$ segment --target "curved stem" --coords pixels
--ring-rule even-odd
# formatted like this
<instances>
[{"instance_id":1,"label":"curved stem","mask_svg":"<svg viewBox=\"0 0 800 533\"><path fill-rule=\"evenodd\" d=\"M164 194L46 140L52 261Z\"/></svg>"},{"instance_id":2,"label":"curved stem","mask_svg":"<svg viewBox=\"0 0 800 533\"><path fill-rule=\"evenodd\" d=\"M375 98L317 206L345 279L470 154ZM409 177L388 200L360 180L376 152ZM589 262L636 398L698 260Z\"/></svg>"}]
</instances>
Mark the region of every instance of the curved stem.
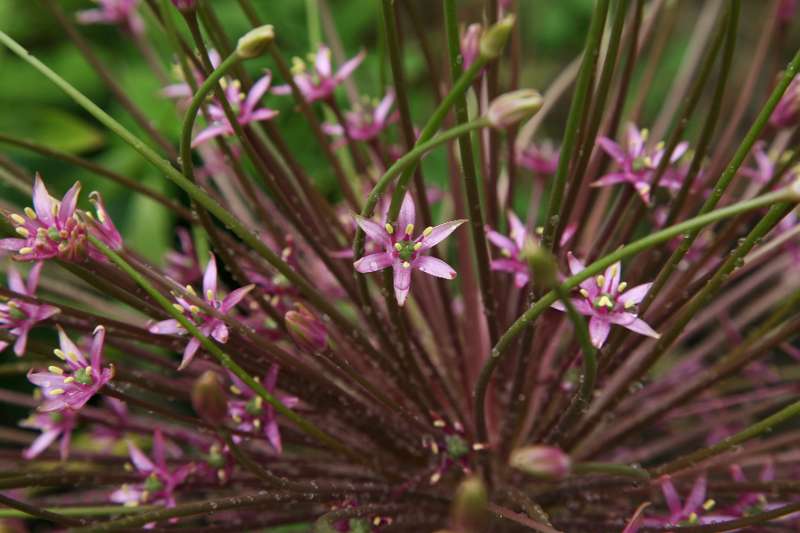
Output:
<instances>
[{"instance_id":1,"label":"curved stem","mask_svg":"<svg viewBox=\"0 0 800 533\"><path fill-rule=\"evenodd\" d=\"M778 191L741 202L698 216L647 236L624 247L592 263L579 273L568 278L562 284L563 290L570 290L592 276L600 273L606 268L616 262L657 245L685 232L692 231L728 217L781 202L797 202L796 196L786 188ZM485 415L485 407L486 393L490 379L499 363L503 360L512 341L558 298L555 291L549 291L515 321L512 325L501 337L492 350L489 358L482 369L474 393L476 424L479 441L487 435Z\"/></svg>"}]
</instances>

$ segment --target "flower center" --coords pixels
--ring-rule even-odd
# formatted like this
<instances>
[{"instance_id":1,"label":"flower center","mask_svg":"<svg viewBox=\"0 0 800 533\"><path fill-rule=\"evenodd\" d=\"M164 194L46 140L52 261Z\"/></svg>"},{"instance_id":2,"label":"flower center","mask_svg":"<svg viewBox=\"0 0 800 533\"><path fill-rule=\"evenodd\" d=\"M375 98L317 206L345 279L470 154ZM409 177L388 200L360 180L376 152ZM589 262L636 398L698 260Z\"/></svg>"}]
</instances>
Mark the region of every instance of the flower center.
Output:
<instances>
[{"instance_id":1,"label":"flower center","mask_svg":"<svg viewBox=\"0 0 800 533\"><path fill-rule=\"evenodd\" d=\"M634 159L632 163L632 169L636 172L644 170L648 167L650 163L650 159L645 156L641 156Z\"/></svg>"},{"instance_id":2,"label":"flower center","mask_svg":"<svg viewBox=\"0 0 800 533\"><path fill-rule=\"evenodd\" d=\"M395 248L399 256L402 261L411 261L414 257L418 248L414 242L409 240L403 240L395 243Z\"/></svg>"},{"instance_id":3,"label":"flower center","mask_svg":"<svg viewBox=\"0 0 800 533\"><path fill-rule=\"evenodd\" d=\"M469 453L469 447L466 441L457 435L450 435L445 438L447 453L452 459L457 460Z\"/></svg>"},{"instance_id":4,"label":"flower center","mask_svg":"<svg viewBox=\"0 0 800 533\"><path fill-rule=\"evenodd\" d=\"M593 302L594 307L599 310L602 309L606 309L609 311L613 310L614 306L615 306L613 298L609 294L601 293Z\"/></svg>"},{"instance_id":5,"label":"flower center","mask_svg":"<svg viewBox=\"0 0 800 533\"><path fill-rule=\"evenodd\" d=\"M262 397L255 397L249 401L248 401L245 407L246 411L251 415L256 416L260 415L262 411L263 401Z\"/></svg>"},{"instance_id":6,"label":"flower center","mask_svg":"<svg viewBox=\"0 0 800 533\"><path fill-rule=\"evenodd\" d=\"M86 367L80 369L75 372L73 376L76 382L83 385L93 385L93 379L91 373L91 367Z\"/></svg>"},{"instance_id":7,"label":"flower center","mask_svg":"<svg viewBox=\"0 0 800 533\"><path fill-rule=\"evenodd\" d=\"M144 490L148 492L153 493L158 491L162 489L164 485L158 478L155 474L151 474L151 475L147 477L144 483Z\"/></svg>"}]
</instances>

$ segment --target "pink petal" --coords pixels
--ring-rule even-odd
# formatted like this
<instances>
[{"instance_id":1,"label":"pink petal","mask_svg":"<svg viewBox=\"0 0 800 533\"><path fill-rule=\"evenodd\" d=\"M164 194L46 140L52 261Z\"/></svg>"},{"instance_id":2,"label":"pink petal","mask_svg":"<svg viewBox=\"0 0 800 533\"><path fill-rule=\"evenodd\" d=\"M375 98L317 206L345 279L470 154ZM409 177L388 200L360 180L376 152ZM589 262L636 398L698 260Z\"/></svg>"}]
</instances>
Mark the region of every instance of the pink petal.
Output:
<instances>
[{"instance_id":1,"label":"pink petal","mask_svg":"<svg viewBox=\"0 0 800 533\"><path fill-rule=\"evenodd\" d=\"M101 371L102 361L102 353L106 331L104 327L98 326L95 330L94 338L93 339L90 350L90 359L92 368L95 373L99 373Z\"/></svg>"},{"instance_id":2,"label":"pink petal","mask_svg":"<svg viewBox=\"0 0 800 533\"><path fill-rule=\"evenodd\" d=\"M213 124L203 130L193 139L191 146L194 148L203 143L219 135L227 135L231 133L231 128L226 124Z\"/></svg>"},{"instance_id":3,"label":"pink petal","mask_svg":"<svg viewBox=\"0 0 800 533\"><path fill-rule=\"evenodd\" d=\"M627 155L625 153L617 143L610 139L602 136L597 138L597 143L601 148L618 162L621 163L627 159Z\"/></svg>"},{"instance_id":4,"label":"pink petal","mask_svg":"<svg viewBox=\"0 0 800 533\"><path fill-rule=\"evenodd\" d=\"M491 270L508 272L513 273L519 273L527 270L524 264L519 261L511 259L498 259L490 261Z\"/></svg>"},{"instance_id":5,"label":"pink petal","mask_svg":"<svg viewBox=\"0 0 800 533\"><path fill-rule=\"evenodd\" d=\"M610 332L610 322L604 319L595 316L590 319L589 324L589 330L592 344L599 349L605 342Z\"/></svg>"},{"instance_id":6,"label":"pink petal","mask_svg":"<svg viewBox=\"0 0 800 533\"><path fill-rule=\"evenodd\" d=\"M154 430L153 446L152 450L154 459L156 465L163 470L167 470L166 457L166 449L163 435L159 427Z\"/></svg>"},{"instance_id":7,"label":"pink petal","mask_svg":"<svg viewBox=\"0 0 800 533\"><path fill-rule=\"evenodd\" d=\"M166 319L168 320L161 321L151 325L148 329L149 332L156 334L168 335L171 334L181 334L185 332L178 321L174 319Z\"/></svg>"},{"instance_id":8,"label":"pink petal","mask_svg":"<svg viewBox=\"0 0 800 533\"><path fill-rule=\"evenodd\" d=\"M211 303L216 300L217 286L217 277L218 275L216 261L214 255L210 253L210 258L204 273L202 287L203 285L203 293L202 297ZM209 292L211 293L211 297L209 298Z\"/></svg>"},{"instance_id":9,"label":"pink petal","mask_svg":"<svg viewBox=\"0 0 800 533\"><path fill-rule=\"evenodd\" d=\"M59 447L60 459L65 462L68 459L72 433L71 428L63 432L61 440Z\"/></svg>"},{"instance_id":10,"label":"pink petal","mask_svg":"<svg viewBox=\"0 0 800 533\"><path fill-rule=\"evenodd\" d=\"M391 247L392 243L391 238L384 227L373 221L362 217L358 215L355 215L355 219L357 224L365 233L368 236L373 240L385 247Z\"/></svg>"},{"instance_id":11,"label":"pink petal","mask_svg":"<svg viewBox=\"0 0 800 533\"><path fill-rule=\"evenodd\" d=\"M271 83L272 76L270 71L267 71L264 76L259 79L251 88L245 101L242 107L242 115L250 115L253 111L268 89Z\"/></svg>"},{"instance_id":12,"label":"pink petal","mask_svg":"<svg viewBox=\"0 0 800 533\"><path fill-rule=\"evenodd\" d=\"M13 238L7 238L3 239L0 239L0 249L5 250L12 251L16 252L27 245L27 241L25 239Z\"/></svg>"},{"instance_id":13,"label":"pink petal","mask_svg":"<svg viewBox=\"0 0 800 533\"><path fill-rule=\"evenodd\" d=\"M383 124L386 120L390 109L394 101L395 95L393 90L389 90L374 112L374 123L379 124Z\"/></svg>"},{"instance_id":14,"label":"pink petal","mask_svg":"<svg viewBox=\"0 0 800 533\"><path fill-rule=\"evenodd\" d=\"M646 283L629 289L618 296L618 300L624 302L624 304L632 303L633 304L637 304L641 302L650 290L652 283Z\"/></svg>"},{"instance_id":15,"label":"pink petal","mask_svg":"<svg viewBox=\"0 0 800 533\"><path fill-rule=\"evenodd\" d=\"M133 442L129 441L127 442L130 459L139 472L147 473L151 472L156 468L152 462Z\"/></svg>"},{"instance_id":16,"label":"pink petal","mask_svg":"<svg viewBox=\"0 0 800 533\"><path fill-rule=\"evenodd\" d=\"M681 514L688 517L691 513L699 510L706 499L706 477L702 475L696 479L691 491L685 502Z\"/></svg>"},{"instance_id":17,"label":"pink petal","mask_svg":"<svg viewBox=\"0 0 800 533\"><path fill-rule=\"evenodd\" d=\"M689 147L689 143L685 141L678 144L673 151L670 161L673 163L679 160L687 151Z\"/></svg>"},{"instance_id":18,"label":"pink petal","mask_svg":"<svg viewBox=\"0 0 800 533\"><path fill-rule=\"evenodd\" d=\"M333 136L339 136L343 135L344 131L341 125L337 124L323 123L321 127L324 133Z\"/></svg>"},{"instance_id":19,"label":"pink petal","mask_svg":"<svg viewBox=\"0 0 800 533\"><path fill-rule=\"evenodd\" d=\"M227 327L223 322L219 322L212 331L211 335L214 339L223 344L226 343L229 337L229 331Z\"/></svg>"},{"instance_id":20,"label":"pink petal","mask_svg":"<svg viewBox=\"0 0 800 533\"><path fill-rule=\"evenodd\" d=\"M290 84L284 84L282 85L277 85L272 87L271 92L272 94L281 95L292 95L292 90Z\"/></svg>"},{"instance_id":21,"label":"pink petal","mask_svg":"<svg viewBox=\"0 0 800 533\"><path fill-rule=\"evenodd\" d=\"M496 231L492 230L488 230L486 234L489 241L496 246L508 252L513 255L517 253L519 249L514 241Z\"/></svg>"},{"instance_id":22,"label":"pink petal","mask_svg":"<svg viewBox=\"0 0 800 533\"><path fill-rule=\"evenodd\" d=\"M182 360L177 370L182 370L188 366L191 362L196 354L200 346L200 341L196 337L192 337L187 344L185 348L182 356Z\"/></svg>"},{"instance_id":23,"label":"pink petal","mask_svg":"<svg viewBox=\"0 0 800 533\"><path fill-rule=\"evenodd\" d=\"M54 223L53 214L53 202L39 174L36 174L33 190L33 199L34 209L39 220L46 225L49 226Z\"/></svg>"},{"instance_id":24,"label":"pink petal","mask_svg":"<svg viewBox=\"0 0 800 533\"><path fill-rule=\"evenodd\" d=\"M413 267L427 274L437 277L448 279L454 279L457 275L456 271L445 262L437 258L429 256L421 256L416 259L413 264Z\"/></svg>"},{"instance_id":25,"label":"pink petal","mask_svg":"<svg viewBox=\"0 0 800 533\"><path fill-rule=\"evenodd\" d=\"M331 53L329 48L321 44L315 58L315 69L320 78L327 78L331 76L331 66L330 57Z\"/></svg>"},{"instance_id":26,"label":"pink petal","mask_svg":"<svg viewBox=\"0 0 800 533\"><path fill-rule=\"evenodd\" d=\"M82 366L87 366L88 363L82 353L66 334L62 328L58 326L59 339L60 343L60 349L66 354L74 354L77 362ZM68 356L67 361L72 364Z\"/></svg>"},{"instance_id":27,"label":"pink petal","mask_svg":"<svg viewBox=\"0 0 800 533\"><path fill-rule=\"evenodd\" d=\"M40 261L34 264L30 271L28 275L27 286L27 295L33 295L36 291L39 281L42 269L45 263ZM17 290L12 288L12 290Z\"/></svg>"},{"instance_id":28,"label":"pink petal","mask_svg":"<svg viewBox=\"0 0 800 533\"><path fill-rule=\"evenodd\" d=\"M527 234L527 231L524 225L516 215L511 211L509 211L508 216L510 235L515 242L518 250L521 250L524 244L525 238Z\"/></svg>"},{"instance_id":29,"label":"pink petal","mask_svg":"<svg viewBox=\"0 0 800 533\"><path fill-rule=\"evenodd\" d=\"M623 324L619 324L627 329L643 335L658 339L660 338L660 334L651 328L647 323L642 320L638 318L635 318L631 321Z\"/></svg>"},{"instance_id":30,"label":"pink petal","mask_svg":"<svg viewBox=\"0 0 800 533\"><path fill-rule=\"evenodd\" d=\"M29 447L23 451L23 458L30 460L35 458L51 445L60 434L62 430L58 429L51 429L43 432L37 437Z\"/></svg>"},{"instance_id":31,"label":"pink petal","mask_svg":"<svg viewBox=\"0 0 800 533\"><path fill-rule=\"evenodd\" d=\"M571 273L574 277L576 275L585 269L584 263L575 257L572 252L568 252L567 256L570 270Z\"/></svg>"},{"instance_id":32,"label":"pink petal","mask_svg":"<svg viewBox=\"0 0 800 533\"><path fill-rule=\"evenodd\" d=\"M270 392L273 392L275 387L277 383L277 379L279 371L279 366L275 364L272 364L264 380L264 388Z\"/></svg>"},{"instance_id":33,"label":"pink petal","mask_svg":"<svg viewBox=\"0 0 800 533\"><path fill-rule=\"evenodd\" d=\"M364 50L362 50L354 57L343 64L336 73L335 78L337 82L341 82L345 79L362 63L365 58L366 54Z\"/></svg>"},{"instance_id":34,"label":"pink petal","mask_svg":"<svg viewBox=\"0 0 800 533\"><path fill-rule=\"evenodd\" d=\"M663 476L660 480L661 489L670 512L674 516L679 516L682 508L679 496L669 476Z\"/></svg>"},{"instance_id":35,"label":"pink petal","mask_svg":"<svg viewBox=\"0 0 800 533\"><path fill-rule=\"evenodd\" d=\"M371 254L363 257L355 262L354 266L357 271L361 273L368 273L382 270L392 265L393 261L392 255L385 252L378 252L380 253Z\"/></svg>"},{"instance_id":36,"label":"pink petal","mask_svg":"<svg viewBox=\"0 0 800 533\"><path fill-rule=\"evenodd\" d=\"M605 282L604 284L603 291L609 294L614 294L616 291L620 281L621 273L621 262L618 261L607 268L604 273Z\"/></svg>"},{"instance_id":37,"label":"pink petal","mask_svg":"<svg viewBox=\"0 0 800 533\"><path fill-rule=\"evenodd\" d=\"M20 357L20 356L24 355L26 348L28 337L28 335L30 328L23 328L18 334L18 336L14 344L13 350L16 356ZM0 352L5 348L6 347L1 347Z\"/></svg>"},{"instance_id":38,"label":"pink petal","mask_svg":"<svg viewBox=\"0 0 800 533\"><path fill-rule=\"evenodd\" d=\"M224 298L220 308L221 312L226 313L235 307L256 285L252 284L233 291Z\"/></svg>"},{"instance_id":39,"label":"pink petal","mask_svg":"<svg viewBox=\"0 0 800 533\"><path fill-rule=\"evenodd\" d=\"M615 184L627 182L629 181L626 174L621 172L615 173L610 173L603 176L597 180L591 183L591 186L595 187L610 186Z\"/></svg>"},{"instance_id":40,"label":"pink petal","mask_svg":"<svg viewBox=\"0 0 800 533\"><path fill-rule=\"evenodd\" d=\"M415 205L413 199L409 193L406 193L402 202L398 218L396 231L398 232L398 236L404 232L409 224L414 226L415 220Z\"/></svg>"},{"instance_id":41,"label":"pink petal","mask_svg":"<svg viewBox=\"0 0 800 533\"><path fill-rule=\"evenodd\" d=\"M399 306L403 306L410 290L412 268L404 268L398 261L393 265L394 271L394 286L396 299Z\"/></svg>"},{"instance_id":42,"label":"pink petal","mask_svg":"<svg viewBox=\"0 0 800 533\"><path fill-rule=\"evenodd\" d=\"M7 280L9 289L14 292L25 295L31 295L31 293L27 291L24 283L20 274L18 270L12 266L9 266L7 273ZM37 265L41 265L43 263L38 261Z\"/></svg>"},{"instance_id":43,"label":"pink petal","mask_svg":"<svg viewBox=\"0 0 800 533\"><path fill-rule=\"evenodd\" d=\"M626 137L628 152L629 155L633 158L640 156L644 148L644 140L639 129L632 124L628 124L626 131Z\"/></svg>"},{"instance_id":44,"label":"pink petal","mask_svg":"<svg viewBox=\"0 0 800 533\"><path fill-rule=\"evenodd\" d=\"M431 248L446 238L462 224L467 220L461 219L447 222L434 227L429 235L423 237L421 241L423 245L421 250L426 250Z\"/></svg>"},{"instance_id":45,"label":"pink petal","mask_svg":"<svg viewBox=\"0 0 800 533\"><path fill-rule=\"evenodd\" d=\"M247 122L254 122L270 120L279 114L278 111L266 108L262 108L255 111L247 116Z\"/></svg>"},{"instance_id":46,"label":"pink petal","mask_svg":"<svg viewBox=\"0 0 800 533\"><path fill-rule=\"evenodd\" d=\"M266 425L265 430L265 434L271 445L276 452L276 453L281 454L282 452L282 444L280 435L279 428L275 420L270 420Z\"/></svg>"},{"instance_id":47,"label":"pink petal","mask_svg":"<svg viewBox=\"0 0 800 533\"><path fill-rule=\"evenodd\" d=\"M58 214L58 220L61 225L65 224L69 218L71 218L75 211L77 205L77 201L81 188L80 182L76 182L67 192L64 196L59 207Z\"/></svg>"}]
</instances>

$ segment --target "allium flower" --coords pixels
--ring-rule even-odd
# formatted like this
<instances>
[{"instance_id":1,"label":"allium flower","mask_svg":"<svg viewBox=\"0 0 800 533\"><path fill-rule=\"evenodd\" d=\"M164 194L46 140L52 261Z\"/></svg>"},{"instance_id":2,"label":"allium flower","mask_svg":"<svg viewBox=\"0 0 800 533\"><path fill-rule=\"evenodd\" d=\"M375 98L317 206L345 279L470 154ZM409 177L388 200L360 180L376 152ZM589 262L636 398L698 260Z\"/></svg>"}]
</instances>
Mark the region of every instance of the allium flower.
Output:
<instances>
[{"instance_id":1,"label":"allium flower","mask_svg":"<svg viewBox=\"0 0 800 533\"><path fill-rule=\"evenodd\" d=\"M647 283L628 289L626 283L620 281L621 273L621 263L617 262L606 269L604 274L583 281L580 285L580 298L573 298L572 302L579 313L591 317L589 321L589 330L592 344L598 348L602 347L609 334L612 323L643 335L658 338L659 334L635 314L635 308L647 294L652 283ZM569 252L568 257L570 270L573 276L585 269L585 265ZM564 304L557 301L552 307L565 312Z\"/></svg>"},{"instance_id":2,"label":"allium flower","mask_svg":"<svg viewBox=\"0 0 800 533\"><path fill-rule=\"evenodd\" d=\"M605 175L592 184L595 186L607 186L619 183L629 183L634 187L645 203L650 204L651 182L655 171L665 153L663 143L659 143L655 148L650 150L646 148L645 144L648 134L648 130L638 130L633 124L629 124L626 133L626 139L624 148L612 140L606 137L598 137L597 144L618 163L619 170ZM681 182L674 174L665 172L659 183L660 186L675 189L680 188ZM689 143L681 142L675 148L670 158L671 163L677 162L686 153Z\"/></svg>"},{"instance_id":3,"label":"allium flower","mask_svg":"<svg viewBox=\"0 0 800 533\"><path fill-rule=\"evenodd\" d=\"M59 202L50 196L40 176L36 174L33 188L33 209L25 208L25 217L18 214L11 214L9 218L20 238L12 238L0 239L0 250L14 251L16 260L29 261L57 258L69 261L83 260L87 254L94 259L104 261L106 257L87 243L87 232L98 238L111 248L119 250L122 246L122 239L106 211L101 196L97 192L90 195L97 211L97 223L90 228L79 218L76 207L81 187L80 182L76 182Z\"/></svg>"},{"instance_id":4,"label":"allium flower","mask_svg":"<svg viewBox=\"0 0 800 533\"><path fill-rule=\"evenodd\" d=\"M370 110L356 111L350 111L346 113L345 117L347 132L350 138L361 141L368 141L377 137L391 122L395 121L397 117L396 113L391 115L389 112L394 102L395 96L394 91L390 90L380 102ZM333 124L327 123L323 125L323 129L327 134L335 136L340 136L344 135L344 128L339 124Z\"/></svg>"},{"instance_id":5,"label":"allium flower","mask_svg":"<svg viewBox=\"0 0 800 533\"><path fill-rule=\"evenodd\" d=\"M550 141L545 141L539 145L531 144L523 150L517 152L516 159L517 164L541 176L549 176L555 173L557 169L559 154Z\"/></svg>"},{"instance_id":6,"label":"allium flower","mask_svg":"<svg viewBox=\"0 0 800 533\"><path fill-rule=\"evenodd\" d=\"M203 298L208 306L224 315L229 313L254 288L252 284L235 290L220 300L217 291L217 267L215 258L212 254L203 276ZM176 308L180 308L186 317L196 325L205 336L209 336L223 344L227 342L229 333L228 328L222 319L212 315L208 315L200 308L185 298L176 295ZM176 319L168 319L153 324L148 328L151 333L166 335L186 335L186 331ZM179 369L183 369L191 362L200 346L200 341L193 336L185 347ZM186 290L193 297L197 296L192 286L187 286Z\"/></svg>"},{"instance_id":7,"label":"allium flower","mask_svg":"<svg viewBox=\"0 0 800 533\"><path fill-rule=\"evenodd\" d=\"M29 460L34 459L50 446L54 441L60 437L59 452L62 461L68 459L72 433L77 423L77 413L69 408L61 411L33 414L28 418L19 423L21 427L37 429L42 432L29 447L23 451L23 457Z\"/></svg>"},{"instance_id":8,"label":"allium flower","mask_svg":"<svg viewBox=\"0 0 800 533\"><path fill-rule=\"evenodd\" d=\"M483 31L482 25L478 23L473 23L468 26L462 37L460 46L462 58L462 67L465 71L473 64L478 57L480 51L479 48L481 35Z\"/></svg>"},{"instance_id":9,"label":"allium flower","mask_svg":"<svg viewBox=\"0 0 800 533\"><path fill-rule=\"evenodd\" d=\"M432 424L441 432L436 436L424 436L422 442L422 446L431 452L437 463L429 479L431 485L437 484L448 471L457 466L462 473L471 473L472 469L471 462L475 451L483 450L485 446L481 444L470 445L465 435L464 428L460 422L449 423L437 417Z\"/></svg>"},{"instance_id":10,"label":"allium flower","mask_svg":"<svg viewBox=\"0 0 800 533\"><path fill-rule=\"evenodd\" d=\"M788 128L797 124L800 117L800 76L796 76L792 81L786 90L783 96L775 108L770 118L770 124L777 128Z\"/></svg>"},{"instance_id":11,"label":"allium flower","mask_svg":"<svg viewBox=\"0 0 800 533\"><path fill-rule=\"evenodd\" d=\"M525 261L521 259L520 254L528 234L527 230L524 225L514 213L509 210L508 217L510 232L510 236L506 237L498 232L487 228L487 237L491 243L500 248L502 259L495 259L491 261L491 270L508 272L514 274L515 287L521 288L526 285L529 279L529 268Z\"/></svg>"},{"instance_id":12,"label":"allium flower","mask_svg":"<svg viewBox=\"0 0 800 533\"><path fill-rule=\"evenodd\" d=\"M642 524L647 527L655 527L669 525L679 525L708 524L722 522L736 518L735 516L707 513L715 507L714 499L706 499L706 477L702 474L695 481L689 494L683 504L669 476L664 476L658 480L669 511L669 515L648 517L643 520ZM630 532L635 533L638 528Z\"/></svg>"},{"instance_id":13,"label":"allium flower","mask_svg":"<svg viewBox=\"0 0 800 533\"><path fill-rule=\"evenodd\" d=\"M118 25L124 30L134 34L141 34L144 30L144 24L140 16L137 11L139 0L94 0L98 5L98 8L87 10L82 11L77 14L77 20L82 24L105 24Z\"/></svg>"},{"instance_id":14,"label":"allium flower","mask_svg":"<svg viewBox=\"0 0 800 533\"><path fill-rule=\"evenodd\" d=\"M113 364L102 368L102 354L105 337L105 327L99 326L95 329L88 360L77 346L71 341L62 328L58 327L60 348L53 351L55 355L67 364L67 369L57 366L49 366L47 372L30 372L27 377L33 384L41 388L45 401L38 407L41 412L60 411L66 409L79 410L107 383L111 380L114 374Z\"/></svg>"},{"instance_id":15,"label":"allium flower","mask_svg":"<svg viewBox=\"0 0 800 533\"><path fill-rule=\"evenodd\" d=\"M258 395L236 376L232 374L230 376L234 384L230 388L236 399L228 401L228 411L238 430L250 432L261 432L267 439L274 451L278 454L282 453L282 442L274 408L272 405L264 403L263 398ZM264 379L262 384L267 391L272 394L288 408L294 408L299 404L299 398L275 392L278 377L279 367L273 364Z\"/></svg>"},{"instance_id":16,"label":"allium flower","mask_svg":"<svg viewBox=\"0 0 800 533\"><path fill-rule=\"evenodd\" d=\"M255 82L246 96L240 91L241 83L237 80L228 82L224 92L226 99L237 116L238 125L244 126L254 122L270 120L279 113L275 110L257 107L264 94L269 90L272 74L268 71L265 75ZM193 147L220 135L233 135L235 132L227 117L221 104L215 102L208 105L208 112L212 121L210 125L197 134L192 143Z\"/></svg>"},{"instance_id":17,"label":"allium flower","mask_svg":"<svg viewBox=\"0 0 800 533\"><path fill-rule=\"evenodd\" d=\"M190 84L185 80L183 71L178 67L174 72L174 76L178 79L182 79L183 81L165 86L160 92L161 95L168 98L181 99L192 99L193 93ZM208 58L211 64L214 68L218 67L221 62L220 54L214 49L208 50ZM191 67L191 73L198 87L205 81L205 73L201 70Z\"/></svg>"},{"instance_id":18,"label":"allium flower","mask_svg":"<svg viewBox=\"0 0 800 533\"><path fill-rule=\"evenodd\" d=\"M363 273L375 272L391 266L394 272L394 288L398 305L403 306L410 291L412 269L416 269L430 275L447 279L455 279L456 271L442 260L423 254L428 250L446 238L466 220L455 220L425 229L415 240L413 236L415 217L415 208L411 195L406 195L395 227L388 223L384 226L356 215L356 222L370 238L384 247L384 251L367 255L356 261L354 265L357 271Z\"/></svg>"},{"instance_id":19,"label":"allium flower","mask_svg":"<svg viewBox=\"0 0 800 533\"><path fill-rule=\"evenodd\" d=\"M293 66L293 80L308 103L323 100L327 100L332 97L337 86L343 82L363 61L366 55L363 51L343 64L336 73L332 73L331 60L331 50L326 46L320 45L315 57L313 72L306 72L305 63L300 60L296 60ZM272 93L284 95L291 94L291 87L287 84L273 87Z\"/></svg>"},{"instance_id":20,"label":"allium flower","mask_svg":"<svg viewBox=\"0 0 800 533\"><path fill-rule=\"evenodd\" d=\"M161 430L156 428L153 439L152 459L147 456L130 440L127 444L131 461L138 472L144 478L142 482L134 484L126 484L111 494L111 501L129 506L136 506L140 504L162 503L168 508L176 506L175 491L195 469L195 465L191 462L171 470L167 463L165 443Z\"/></svg>"},{"instance_id":21,"label":"allium flower","mask_svg":"<svg viewBox=\"0 0 800 533\"><path fill-rule=\"evenodd\" d=\"M50 305L33 303L22 300L12 299L4 303L0 303L0 329L7 329L13 335L17 336L14 346L14 353L18 356L22 356L25 352L29 332L36 324L45 320L60 312L58 308ZM34 297L43 265L43 262L37 262L29 272L27 283L24 283L20 274L14 267L8 267L8 283L11 290L21 295ZM9 344L0 339L0 351L4 350Z\"/></svg>"}]
</instances>

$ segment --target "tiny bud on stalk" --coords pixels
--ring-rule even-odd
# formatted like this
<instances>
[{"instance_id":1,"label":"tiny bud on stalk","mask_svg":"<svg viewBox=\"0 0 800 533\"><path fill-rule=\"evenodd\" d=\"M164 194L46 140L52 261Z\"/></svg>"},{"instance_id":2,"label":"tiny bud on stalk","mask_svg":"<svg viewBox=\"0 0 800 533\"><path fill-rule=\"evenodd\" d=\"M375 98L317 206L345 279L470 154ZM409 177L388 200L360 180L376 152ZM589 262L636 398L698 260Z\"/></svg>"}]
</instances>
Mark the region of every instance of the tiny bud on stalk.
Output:
<instances>
[{"instance_id":1,"label":"tiny bud on stalk","mask_svg":"<svg viewBox=\"0 0 800 533\"><path fill-rule=\"evenodd\" d=\"M236 50L237 55L245 59L257 57L263 54L267 48L273 41L275 36L273 25L264 25L250 31L240 38L237 45Z\"/></svg>"},{"instance_id":2,"label":"tiny bud on stalk","mask_svg":"<svg viewBox=\"0 0 800 533\"><path fill-rule=\"evenodd\" d=\"M515 21L514 15L509 14L486 31L480 39L480 57L487 60L491 60L500 56L511 34Z\"/></svg>"},{"instance_id":3,"label":"tiny bud on stalk","mask_svg":"<svg viewBox=\"0 0 800 533\"><path fill-rule=\"evenodd\" d=\"M520 448L515 450L511 454L509 461L510 466L516 469L536 477L551 479L561 479L567 476L571 469L571 461L568 455L558 448L549 446L537 445Z\"/></svg>"},{"instance_id":4,"label":"tiny bud on stalk","mask_svg":"<svg viewBox=\"0 0 800 533\"><path fill-rule=\"evenodd\" d=\"M463 480L458 487L453 502L451 511L452 525L458 531L464 533L477 533L485 529L487 520L488 493L484 482L478 476L472 476Z\"/></svg>"},{"instance_id":5,"label":"tiny bud on stalk","mask_svg":"<svg viewBox=\"0 0 800 533\"><path fill-rule=\"evenodd\" d=\"M193 408L200 417L207 422L213 424L221 424L226 417L228 408L226 395L221 384L220 379L216 373L210 370L206 370L194 383L191 393L191 400Z\"/></svg>"},{"instance_id":6,"label":"tiny bud on stalk","mask_svg":"<svg viewBox=\"0 0 800 533\"><path fill-rule=\"evenodd\" d=\"M525 120L540 110L543 104L543 98L539 92L531 89L522 89L501 95L492 101L487 112L487 118L492 127L499 129L505 129L521 121Z\"/></svg>"},{"instance_id":7,"label":"tiny bud on stalk","mask_svg":"<svg viewBox=\"0 0 800 533\"><path fill-rule=\"evenodd\" d=\"M328 343L327 332L323 324L304 306L297 304L295 310L287 312L285 316L285 323L289 334L296 343L303 348L313 352L322 350L326 348Z\"/></svg>"}]
</instances>

